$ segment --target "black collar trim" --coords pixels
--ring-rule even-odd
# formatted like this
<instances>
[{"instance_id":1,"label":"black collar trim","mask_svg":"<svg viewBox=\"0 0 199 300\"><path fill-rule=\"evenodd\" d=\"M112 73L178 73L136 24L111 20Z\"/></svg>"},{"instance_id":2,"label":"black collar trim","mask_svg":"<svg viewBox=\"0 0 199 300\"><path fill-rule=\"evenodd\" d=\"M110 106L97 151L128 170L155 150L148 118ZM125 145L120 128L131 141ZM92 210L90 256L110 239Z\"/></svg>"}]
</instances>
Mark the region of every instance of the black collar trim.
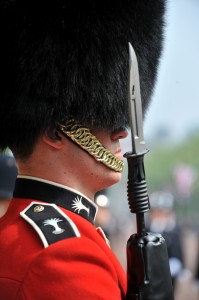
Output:
<instances>
[{"instance_id":1,"label":"black collar trim","mask_svg":"<svg viewBox=\"0 0 199 300\"><path fill-rule=\"evenodd\" d=\"M43 201L49 203L53 203L64 208L73 212L81 216L86 219L93 224L94 222L97 211L96 205L77 192L69 190L67 188L62 188L55 185L37 180L21 178L17 178L13 195L14 198L20 198L38 200Z\"/></svg>"}]
</instances>

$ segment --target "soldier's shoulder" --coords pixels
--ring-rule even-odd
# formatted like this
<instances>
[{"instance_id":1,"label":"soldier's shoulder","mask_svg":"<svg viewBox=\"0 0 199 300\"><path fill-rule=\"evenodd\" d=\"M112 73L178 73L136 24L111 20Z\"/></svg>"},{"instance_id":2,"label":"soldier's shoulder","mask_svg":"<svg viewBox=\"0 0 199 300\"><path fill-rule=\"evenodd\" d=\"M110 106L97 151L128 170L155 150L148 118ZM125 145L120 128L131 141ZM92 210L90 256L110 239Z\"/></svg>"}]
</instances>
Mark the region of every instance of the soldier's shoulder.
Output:
<instances>
[{"instance_id":1,"label":"soldier's shoulder","mask_svg":"<svg viewBox=\"0 0 199 300\"><path fill-rule=\"evenodd\" d=\"M56 204L39 202L34 201L30 204L22 211L20 213L21 217L30 224L39 236L44 246L47 247L52 244L62 240L67 239L74 237L80 237L79 231L77 227L71 218L64 213Z\"/></svg>"}]
</instances>

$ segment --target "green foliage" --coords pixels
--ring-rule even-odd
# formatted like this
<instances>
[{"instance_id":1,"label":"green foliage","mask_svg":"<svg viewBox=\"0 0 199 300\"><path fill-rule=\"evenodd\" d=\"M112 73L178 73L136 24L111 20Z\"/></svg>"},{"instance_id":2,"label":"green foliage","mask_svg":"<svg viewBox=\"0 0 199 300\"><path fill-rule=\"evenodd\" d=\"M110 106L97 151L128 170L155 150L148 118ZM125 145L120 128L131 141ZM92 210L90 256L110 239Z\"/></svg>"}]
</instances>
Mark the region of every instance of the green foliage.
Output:
<instances>
[{"instance_id":1,"label":"green foliage","mask_svg":"<svg viewBox=\"0 0 199 300\"><path fill-rule=\"evenodd\" d=\"M168 145L162 144L158 146L153 148L145 157L145 166L146 178L148 186L149 193L157 190L168 189L174 193L178 201L178 205L177 209L183 213L184 210L189 217L195 216L199 214L199 132L196 134L191 136L179 144L172 144ZM175 181L175 168L182 164L185 164L191 167L195 171L196 175L196 179L193 185L193 190L191 194L187 197L183 197L176 188Z\"/></svg>"}]
</instances>

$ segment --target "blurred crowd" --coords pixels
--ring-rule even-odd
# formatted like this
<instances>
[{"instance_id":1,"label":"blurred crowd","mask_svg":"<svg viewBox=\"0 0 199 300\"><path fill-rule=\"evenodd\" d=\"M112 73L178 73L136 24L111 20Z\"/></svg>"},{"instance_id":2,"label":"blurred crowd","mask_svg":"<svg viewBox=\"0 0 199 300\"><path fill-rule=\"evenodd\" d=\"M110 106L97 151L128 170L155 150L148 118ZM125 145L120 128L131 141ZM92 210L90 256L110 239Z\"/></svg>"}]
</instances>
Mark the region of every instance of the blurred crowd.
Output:
<instances>
[{"instance_id":1,"label":"blurred crowd","mask_svg":"<svg viewBox=\"0 0 199 300\"><path fill-rule=\"evenodd\" d=\"M150 203L151 207L145 218L147 230L149 232L161 233L166 241L168 253L170 269L175 295L175 300L185 300L190 299L195 300L199 300L199 232L193 228L188 227L183 225L183 222L178 223L175 210L175 200L172 193L163 191L156 191L150 195ZM98 205L98 210L97 225L102 227L110 241L111 246L125 269L126 267L126 253L125 251L126 243L131 234L136 232L136 222L135 217L131 214L126 214L124 218L122 215L113 213L110 207L110 202L108 196L112 196L106 190L96 195L96 202ZM107 199L101 202L100 199Z\"/></svg>"}]
</instances>

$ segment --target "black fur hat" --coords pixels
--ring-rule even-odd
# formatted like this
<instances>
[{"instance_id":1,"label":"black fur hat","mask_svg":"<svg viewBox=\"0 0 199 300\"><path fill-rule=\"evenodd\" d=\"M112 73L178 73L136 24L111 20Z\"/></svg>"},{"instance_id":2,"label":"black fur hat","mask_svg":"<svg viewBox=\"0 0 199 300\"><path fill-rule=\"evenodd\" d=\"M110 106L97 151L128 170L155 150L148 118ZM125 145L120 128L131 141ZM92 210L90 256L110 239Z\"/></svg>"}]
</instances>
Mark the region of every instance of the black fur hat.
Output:
<instances>
[{"instance_id":1,"label":"black fur hat","mask_svg":"<svg viewBox=\"0 0 199 300\"><path fill-rule=\"evenodd\" d=\"M83 124L92 127L114 129L128 125L127 85L128 67L128 41L132 44L137 55L139 66L143 107L145 112L150 100L156 78L157 68L162 46L165 4L165 0L78 0L39 0L9 0L1 0L3 11L3 31L1 43L2 47L1 61L2 83L0 109L0 150L8 146L12 149L23 148L25 153L27 148L34 144L39 135L51 128L55 127L58 122L74 118Z\"/></svg>"}]
</instances>

